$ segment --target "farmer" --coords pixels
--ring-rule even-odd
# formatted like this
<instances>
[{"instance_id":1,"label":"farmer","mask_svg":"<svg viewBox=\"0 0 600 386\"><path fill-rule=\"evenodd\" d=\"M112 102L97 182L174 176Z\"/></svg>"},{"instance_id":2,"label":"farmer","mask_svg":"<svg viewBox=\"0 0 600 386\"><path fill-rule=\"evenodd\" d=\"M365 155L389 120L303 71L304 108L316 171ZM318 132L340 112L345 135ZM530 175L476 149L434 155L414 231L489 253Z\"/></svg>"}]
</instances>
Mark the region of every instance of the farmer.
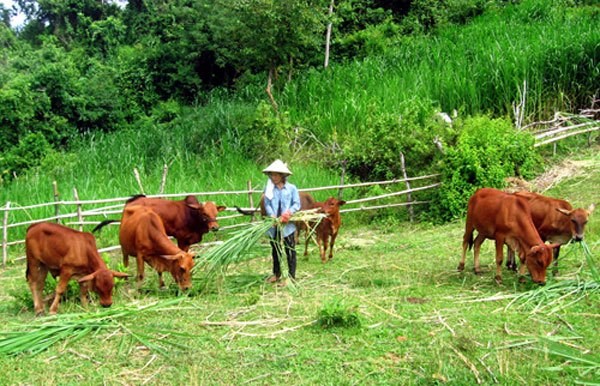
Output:
<instances>
[{"instance_id":1,"label":"farmer","mask_svg":"<svg viewBox=\"0 0 600 386\"><path fill-rule=\"evenodd\" d=\"M291 279L295 281L296 263L296 256L294 232L296 228L294 223L289 221L292 214L299 210L301 206L298 190L295 185L287 182L287 177L293 174L282 160L276 160L262 171L269 177L264 193L264 202L266 215L280 220L282 227L274 226L267 233L270 238L270 244L272 249L273 267L273 275L266 280L270 283L280 282L277 284L282 287L287 286L285 280L281 280L281 274L280 257L284 249L287 258L288 272ZM283 238L283 249L281 242Z\"/></svg>"}]
</instances>

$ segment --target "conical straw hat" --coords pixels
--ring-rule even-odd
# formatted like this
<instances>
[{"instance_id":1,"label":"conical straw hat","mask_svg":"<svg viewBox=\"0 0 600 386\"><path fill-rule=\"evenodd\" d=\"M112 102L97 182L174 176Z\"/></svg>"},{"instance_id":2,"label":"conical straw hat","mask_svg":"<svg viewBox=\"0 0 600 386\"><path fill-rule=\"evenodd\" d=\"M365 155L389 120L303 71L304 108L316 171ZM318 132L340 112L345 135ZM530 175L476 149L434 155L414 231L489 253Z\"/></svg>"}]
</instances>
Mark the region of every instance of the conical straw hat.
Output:
<instances>
[{"instance_id":1,"label":"conical straw hat","mask_svg":"<svg viewBox=\"0 0 600 386\"><path fill-rule=\"evenodd\" d=\"M287 175L292 175L292 173L284 162L278 159L271 164L266 168L263 171L263 173L267 174L272 172L277 173L279 173Z\"/></svg>"}]
</instances>

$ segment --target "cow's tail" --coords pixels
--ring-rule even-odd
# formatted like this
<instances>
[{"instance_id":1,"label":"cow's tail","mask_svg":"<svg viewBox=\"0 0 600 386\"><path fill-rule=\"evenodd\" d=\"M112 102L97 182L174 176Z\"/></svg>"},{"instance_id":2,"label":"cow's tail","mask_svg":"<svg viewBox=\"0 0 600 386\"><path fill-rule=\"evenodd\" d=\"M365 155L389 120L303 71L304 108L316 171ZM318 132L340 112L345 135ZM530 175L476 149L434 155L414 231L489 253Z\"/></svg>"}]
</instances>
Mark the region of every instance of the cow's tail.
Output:
<instances>
[{"instance_id":1,"label":"cow's tail","mask_svg":"<svg viewBox=\"0 0 600 386\"><path fill-rule=\"evenodd\" d=\"M100 230L105 226L111 223L117 222L120 220L105 220L101 222L91 231L94 233Z\"/></svg>"},{"instance_id":2,"label":"cow's tail","mask_svg":"<svg viewBox=\"0 0 600 386\"><path fill-rule=\"evenodd\" d=\"M237 206L234 206L239 213L241 214L250 216L255 214L255 210L244 210Z\"/></svg>"}]
</instances>

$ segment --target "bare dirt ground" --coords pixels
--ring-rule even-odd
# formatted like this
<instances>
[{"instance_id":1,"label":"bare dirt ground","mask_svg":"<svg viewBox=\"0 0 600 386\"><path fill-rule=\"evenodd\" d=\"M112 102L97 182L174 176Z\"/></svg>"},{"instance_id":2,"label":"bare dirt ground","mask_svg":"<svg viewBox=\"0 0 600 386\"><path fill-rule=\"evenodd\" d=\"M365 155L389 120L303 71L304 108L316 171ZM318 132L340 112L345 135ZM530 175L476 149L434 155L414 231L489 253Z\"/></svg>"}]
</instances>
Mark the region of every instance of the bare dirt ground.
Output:
<instances>
[{"instance_id":1,"label":"bare dirt ground","mask_svg":"<svg viewBox=\"0 0 600 386\"><path fill-rule=\"evenodd\" d=\"M600 163L593 160L566 160L554 166L533 180L529 181L514 177L507 178L507 186L504 191L511 192L525 190L539 193L543 193L566 178L573 178L581 175L585 175L589 169L600 167Z\"/></svg>"}]
</instances>

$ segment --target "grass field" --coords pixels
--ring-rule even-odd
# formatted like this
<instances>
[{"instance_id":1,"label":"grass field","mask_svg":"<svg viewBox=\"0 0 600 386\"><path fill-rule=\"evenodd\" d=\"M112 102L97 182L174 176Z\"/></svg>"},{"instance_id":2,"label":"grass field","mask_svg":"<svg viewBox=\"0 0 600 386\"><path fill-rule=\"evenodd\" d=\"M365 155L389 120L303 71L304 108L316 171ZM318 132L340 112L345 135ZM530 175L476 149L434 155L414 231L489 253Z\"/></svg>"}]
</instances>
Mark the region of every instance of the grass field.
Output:
<instances>
[{"instance_id":1,"label":"grass field","mask_svg":"<svg viewBox=\"0 0 600 386\"><path fill-rule=\"evenodd\" d=\"M27 352L13 356L0 356L0 368L4 369L0 385L111 384L139 385L268 384L328 384L335 385L374 384L416 385L515 384L555 385L592 384L600 383L599 282L594 282L588 261L579 245L562 247L559 276L549 276L546 288L519 282L516 274L503 270L504 286L495 284L492 242L485 242L482 251L483 276L473 274L471 257L463 274L456 271L461 249L463 221L440 226L421 224L360 225L350 214L344 219L333 261L321 264L316 246L310 245L308 261L302 258L303 247L299 247L298 281L296 287L280 288L264 282L271 266L266 238L255 250L257 257L229 269L225 277L206 284L200 272L195 275L193 291L179 298L172 278L166 277L169 290L158 290L156 274L149 269L142 290L136 291L134 281L118 283L111 314L123 310L122 314L109 317L104 324L90 322L78 339L68 334L48 349L35 355ZM35 318L22 264L16 263L0 271L0 352L10 332L32 331L45 322L66 320L74 313L90 317L107 313L93 301L87 311L81 309L75 285L61 304L58 317ZM600 156L597 152L575 161L579 167L550 189L548 195L566 197L576 206L586 207L597 200L600 183ZM585 241L600 268L600 216L595 212L589 222ZM112 268L120 268L119 254L106 255ZM153 308L142 311L138 308L158 303Z\"/></svg>"}]
</instances>

